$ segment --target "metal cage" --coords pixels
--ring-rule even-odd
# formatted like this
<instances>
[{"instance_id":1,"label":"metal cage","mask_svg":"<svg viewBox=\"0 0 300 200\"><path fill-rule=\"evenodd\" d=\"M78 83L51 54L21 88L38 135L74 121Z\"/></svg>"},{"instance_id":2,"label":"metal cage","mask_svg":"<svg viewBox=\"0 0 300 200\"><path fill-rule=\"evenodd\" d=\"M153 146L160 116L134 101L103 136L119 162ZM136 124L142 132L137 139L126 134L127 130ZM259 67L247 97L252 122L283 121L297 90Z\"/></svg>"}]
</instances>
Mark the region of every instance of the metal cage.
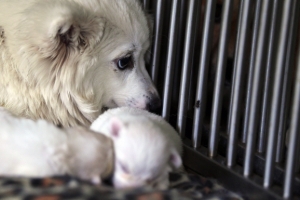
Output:
<instances>
[{"instance_id":1,"label":"metal cage","mask_svg":"<svg viewBox=\"0 0 300 200\"><path fill-rule=\"evenodd\" d=\"M163 103L161 115L177 129L182 137L184 144L184 164L187 170L206 176L215 178L226 187L251 199L265 199L300 198L300 126L300 34L299 30L300 0L294 0L202 0L142 0L144 8L154 15L153 45L149 72L162 97Z\"/></svg>"}]
</instances>

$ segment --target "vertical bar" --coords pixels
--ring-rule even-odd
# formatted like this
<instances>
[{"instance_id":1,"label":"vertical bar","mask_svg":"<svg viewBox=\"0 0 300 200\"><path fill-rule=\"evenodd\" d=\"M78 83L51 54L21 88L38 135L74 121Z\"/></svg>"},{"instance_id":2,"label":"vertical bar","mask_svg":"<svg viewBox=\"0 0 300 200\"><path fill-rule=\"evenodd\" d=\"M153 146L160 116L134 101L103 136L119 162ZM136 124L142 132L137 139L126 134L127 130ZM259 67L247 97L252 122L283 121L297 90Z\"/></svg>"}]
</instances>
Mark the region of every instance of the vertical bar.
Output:
<instances>
[{"instance_id":1,"label":"vertical bar","mask_svg":"<svg viewBox=\"0 0 300 200\"><path fill-rule=\"evenodd\" d=\"M295 16L291 19L290 31L288 37L289 39L286 54L283 85L282 93L281 97L280 116L279 123L277 144L276 151L276 155L275 162L279 162L283 161L284 157L285 134L286 132L286 125L288 113L288 108L289 108L288 104L290 103L291 93L292 71L293 71L291 66L293 63L295 57L295 53L293 53L297 50L295 49L297 40L297 36L295 35L297 32L299 25L299 17ZM299 9L296 14L299 16L299 13L298 15Z\"/></svg>"},{"instance_id":2,"label":"vertical bar","mask_svg":"<svg viewBox=\"0 0 300 200\"><path fill-rule=\"evenodd\" d=\"M278 35L278 31L280 23L277 22L280 21L280 13L282 4L282 0L275 0L274 4L273 5L273 9L270 32L270 36L268 50L267 62L266 67L266 71L264 79L263 93L261 118L259 130L259 138L258 142L257 149L259 153L265 152L266 146L266 136L269 117L270 104L271 92L271 83L273 75L273 71L275 59L275 55L277 47Z\"/></svg>"},{"instance_id":3,"label":"vertical bar","mask_svg":"<svg viewBox=\"0 0 300 200\"><path fill-rule=\"evenodd\" d=\"M212 34L213 28L213 23L210 23L213 21L215 14L216 0L205 1L207 2L205 14L204 25L201 45L199 69L197 84L196 103L194 111L193 132L193 147L197 149L200 145L202 132L203 119L205 110L205 106L207 81L207 74L208 68L211 49L211 43L213 32Z\"/></svg>"},{"instance_id":4,"label":"vertical bar","mask_svg":"<svg viewBox=\"0 0 300 200\"><path fill-rule=\"evenodd\" d=\"M170 100L172 88L173 76L174 69L175 65L176 55L176 50L178 49L177 44L178 39L177 35L178 29L178 19L180 15L179 10L180 0L173 0L172 3L171 19L169 36L168 47L167 62L166 67L163 97L163 100L162 117L165 118L168 122L170 110Z\"/></svg>"},{"instance_id":5,"label":"vertical bar","mask_svg":"<svg viewBox=\"0 0 300 200\"><path fill-rule=\"evenodd\" d=\"M297 72L294 90L294 94L292 108L290 135L288 149L287 154L287 158L284 182L284 188L283 197L286 198L291 198L292 194L293 184L293 180L295 176L295 165L299 155L297 155L297 145L299 148L300 142L299 138L300 126L300 103L299 105L300 99L300 44L298 44L298 50L297 69L296 74ZM298 11L299 13L299 8Z\"/></svg>"},{"instance_id":6,"label":"vertical bar","mask_svg":"<svg viewBox=\"0 0 300 200\"><path fill-rule=\"evenodd\" d=\"M150 5L150 0L143 0L143 6L144 10L148 11L147 10L149 9Z\"/></svg>"},{"instance_id":7,"label":"vertical bar","mask_svg":"<svg viewBox=\"0 0 300 200\"><path fill-rule=\"evenodd\" d=\"M276 69L272 100L271 107L271 113L268 131L268 141L266 155L266 161L264 173L264 182L263 184L265 188L269 188L272 183L272 178L274 166L275 150L275 146L277 138L276 136L278 128L280 106L281 102L283 75L285 64L286 53L288 44L289 28L290 26L291 16L294 15L295 3L298 1L289 0L285 0L284 3L283 17L280 30L279 44L279 48L277 52L276 65L275 64Z\"/></svg>"},{"instance_id":8,"label":"vertical bar","mask_svg":"<svg viewBox=\"0 0 300 200\"><path fill-rule=\"evenodd\" d=\"M220 38L218 50L218 54L217 67L216 78L215 80L213 102L211 119L209 147L209 155L212 157L216 155L217 151L217 146L216 142L218 139L220 122L220 118L222 106L223 88L225 76L225 72L227 60L227 52L229 36L231 25L230 27L231 17L232 19L233 0L229 0L224 2L222 12L222 16ZM228 146L231 145L229 140Z\"/></svg>"},{"instance_id":9,"label":"vertical bar","mask_svg":"<svg viewBox=\"0 0 300 200\"><path fill-rule=\"evenodd\" d=\"M201 5L201 1L197 0L191 0L189 1L188 10L188 15L186 27L185 40L184 49L183 66L181 76L180 90L179 99L178 109L177 126L178 130L182 137L184 135L185 125L185 121L187 102L187 86L189 85L190 75L192 64L193 52L195 43L196 23L195 23L197 19L197 13L199 9L199 5Z\"/></svg>"},{"instance_id":10,"label":"vertical bar","mask_svg":"<svg viewBox=\"0 0 300 200\"><path fill-rule=\"evenodd\" d=\"M153 54L151 68L151 76L153 81L155 85L157 85L158 73L158 69L160 64L160 60L162 39L162 32L163 28L164 14L163 12L165 8L165 2L167 1L161 0L157 0L155 18L154 36L153 47Z\"/></svg>"},{"instance_id":11,"label":"vertical bar","mask_svg":"<svg viewBox=\"0 0 300 200\"><path fill-rule=\"evenodd\" d=\"M245 155L244 166L244 171L243 173L245 177L251 175L253 166L253 161L255 146L259 113L259 102L261 93L262 83L262 75L264 70L266 58L267 37L269 36L269 29L271 9L272 1L263 1L261 10L259 26L258 42L256 51L255 62L254 70L253 83L251 94L249 118L249 122L247 132L247 138Z\"/></svg>"},{"instance_id":12,"label":"vertical bar","mask_svg":"<svg viewBox=\"0 0 300 200\"><path fill-rule=\"evenodd\" d=\"M238 49L240 45L241 32L242 28L241 28L243 23L244 25L242 18L243 14L244 2L246 0L241 0L240 3L239 7L238 20L237 31L237 35L235 47L235 51L233 67L233 72L232 83L230 92L231 92L230 96L230 100L228 117L227 130L227 134L230 135L230 127L232 114L233 110L232 111L233 99L233 91L235 79L236 76L235 76L237 69L236 64L237 66L238 54Z\"/></svg>"},{"instance_id":13,"label":"vertical bar","mask_svg":"<svg viewBox=\"0 0 300 200\"><path fill-rule=\"evenodd\" d=\"M178 47L179 47L176 53L176 57L175 61L176 65L175 70L173 74L173 84L171 100L171 106L172 104L174 109L170 111L172 115L172 119L175 123L177 122L176 118L177 120L178 107L174 107L174 106L178 106L179 102L180 88L181 80L181 76L183 60L185 41L185 37L187 20L188 8L189 0L183 0L179 6L180 8L180 14L179 19L177 23L179 23L178 27L177 39L178 37ZM185 120L189 117L185 116ZM175 124L175 127L177 127L177 124ZM180 133L182 136L184 135Z\"/></svg>"},{"instance_id":14,"label":"vertical bar","mask_svg":"<svg viewBox=\"0 0 300 200\"><path fill-rule=\"evenodd\" d=\"M227 166L233 166L235 163L235 157L237 138L237 132L239 128L240 110L241 109L240 105L241 99L242 81L242 74L245 69L246 51L246 42L249 31L249 22L251 13L250 12L251 4L252 0L242 0L241 3L239 15L238 33L237 40L236 49L236 53L234 63L234 70L231 99L230 105L230 109L228 126L228 130L229 140L231 144L235 144L232 146L228 146L229 149L227 150L228 154L232 154L227 161Z\"/></svg>"},{"instance_id":15,"label":"vertical bar","mask_svg":"<svg viewBox=\"0 0 300 200\"><path fill-rule=\"evenodd\" d=\"M251 93L253 84L253 80L255 64L257 45L259 30L260 12L261 14L262 1L256 1L255 13L253 29L252 42L251 43L252 49L251 47L250 62L248 76L247 90L246 97L246 102L245 115L243 128L242 137L241 139L243 143L246 143L247 139L247 134L249 122L249 116L251 107Z\"/></svg>"}]
</instances>

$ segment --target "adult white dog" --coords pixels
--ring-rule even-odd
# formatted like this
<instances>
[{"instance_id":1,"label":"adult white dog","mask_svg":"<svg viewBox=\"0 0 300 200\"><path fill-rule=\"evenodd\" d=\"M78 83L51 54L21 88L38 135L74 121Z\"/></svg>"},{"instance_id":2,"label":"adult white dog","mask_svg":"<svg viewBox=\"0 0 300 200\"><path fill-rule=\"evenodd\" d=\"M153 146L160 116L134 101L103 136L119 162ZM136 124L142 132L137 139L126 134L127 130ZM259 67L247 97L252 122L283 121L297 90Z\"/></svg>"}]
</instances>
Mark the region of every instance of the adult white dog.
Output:
<instances>
[{"instance_id":1,"label":"adult white dog","mask_svg":"<svg viewBox=\"0 0 300 200\"><path fill-rule=\"evenodd\" d=\"M146 71L144 58L150 44L149 23L138 2L133 0L0 0L0 104L15 115L35 119L42 118L63 126L88 125L99 116L103 107L115 107L122 106L135 107L143 109L153 109L161 105L158 93Z\"/></svg>"}]
</instances>

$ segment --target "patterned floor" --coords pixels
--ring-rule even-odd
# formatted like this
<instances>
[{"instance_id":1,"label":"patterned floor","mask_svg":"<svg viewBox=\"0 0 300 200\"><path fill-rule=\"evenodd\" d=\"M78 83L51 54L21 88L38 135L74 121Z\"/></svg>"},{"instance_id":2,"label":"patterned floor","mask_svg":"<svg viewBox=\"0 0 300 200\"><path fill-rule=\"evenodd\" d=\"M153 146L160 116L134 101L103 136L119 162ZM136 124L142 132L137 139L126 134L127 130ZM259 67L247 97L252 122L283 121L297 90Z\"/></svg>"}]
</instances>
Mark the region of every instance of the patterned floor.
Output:
<instances>
[{"instance_id":1,"label":"patterned floor","mask_svg":"<svg viewBox=\"0 0 300 200\"><path fill-rule=\"evenodd\" d=\"M91 200L102 199L115 200L119 199L130 200L170 200L177 199L181 200L190 199L198 199L233 200L242 199L241 197L223 188L213 180L207 179L194 174L178 173L170 173L170 179L171 185L169 189L164 191L153 190L148 188L140 188L132 190L116 190L107 184L99 186L95 186L90 184L67 176L61 177L55 177L40 179L18 178L6 178L4 177L0 178L0 199L7 199L11 200L18 199L48 200L69 199L86 199Z\"/></svg>"}]
</instances>

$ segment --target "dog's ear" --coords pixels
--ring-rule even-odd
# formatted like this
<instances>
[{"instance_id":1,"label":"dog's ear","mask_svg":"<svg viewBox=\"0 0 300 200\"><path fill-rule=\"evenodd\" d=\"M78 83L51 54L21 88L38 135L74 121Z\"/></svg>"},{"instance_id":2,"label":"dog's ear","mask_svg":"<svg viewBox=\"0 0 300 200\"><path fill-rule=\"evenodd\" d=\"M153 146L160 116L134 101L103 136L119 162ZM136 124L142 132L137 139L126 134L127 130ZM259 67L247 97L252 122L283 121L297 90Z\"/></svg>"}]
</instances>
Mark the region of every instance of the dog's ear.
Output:
<instances>
[{"instance_id":1,"label":"dog's ear","mask_svg":"<svg viewBox=\"0 0 300 200\"><path fill-rule=\"evenodd\" d=\"M181 167L182 163L182 161L181 157L178 152L174 147L173 149L172 147L170 156L169 160L170 159L169 161L172 167L174 167L175 169L179 169L177 168Z\"/></svg>"},{"instance_id":2,"label":"dog's ear","mask_svg":"<svg viewBox=\"0 0 300 200\"><path fill-rule=\"evenodd\" d=\"M39 52L42 53L44 58L59 59L64 59L74 52L78 52L82 53L86 48L95 44L102 38L105 23L102 18L96 17L94 13L88 11L81 5L67 1L53 1L41 1L36 5L34 10L28 13L30 19L23 26L33 26L29 24L35 24L35 27L40 27L38 32L34 33L38 38L31 38L38 41L33 41L39 48Z\"/></svg>"},{"instance_id":3,"label":"dog's ear","mask_svg":"<svg viewBox=\"0 0 300 200\"><path fill-rule=\"evenodd\" d=\"M113 117L110 121L110 131L111 135L114 139L119 137L120 136L120 132L123 127L123 122L119 119L117 117Z\"/></svg>"},{"instance_id":4,"label":"dog's ear","mask_svg":"<svg viewBox=\"0 0 300 200\"><path fill-rule=\"evenodd\" d=\"M90 28L86 25L90 23L89 19L81 19L77 17L72 13L67 14L69 15L55 16L49 25L49 30L48 34L49 42L48 44L51 44L52 50L55 52L63 50L74 50L76 49L81 51L85 49L89 44L89 40L96 36L95 30L89 30ZM101 37L102 30L99 30L97 37ZM93 27L98 27L102 25L100 24L94 24Z\"/></svg>"},{"instance_id":5,"label":"dog's ear","mask_svg":"<svg viewBox=\"0 0 300 200\"><path fill-rule=\"evenodd\" d=\"M72 16L57 16L56 18L52 20L50 25L49 28L49 33L50 39L54 40L58 40L55 42L59 43L57 45L61 44L64 45L71 45L75 46L82 45L79 43L80 33L80 25L76 24L75 23L74 19L72 19Z\"/></svg>"}]
</instances>

